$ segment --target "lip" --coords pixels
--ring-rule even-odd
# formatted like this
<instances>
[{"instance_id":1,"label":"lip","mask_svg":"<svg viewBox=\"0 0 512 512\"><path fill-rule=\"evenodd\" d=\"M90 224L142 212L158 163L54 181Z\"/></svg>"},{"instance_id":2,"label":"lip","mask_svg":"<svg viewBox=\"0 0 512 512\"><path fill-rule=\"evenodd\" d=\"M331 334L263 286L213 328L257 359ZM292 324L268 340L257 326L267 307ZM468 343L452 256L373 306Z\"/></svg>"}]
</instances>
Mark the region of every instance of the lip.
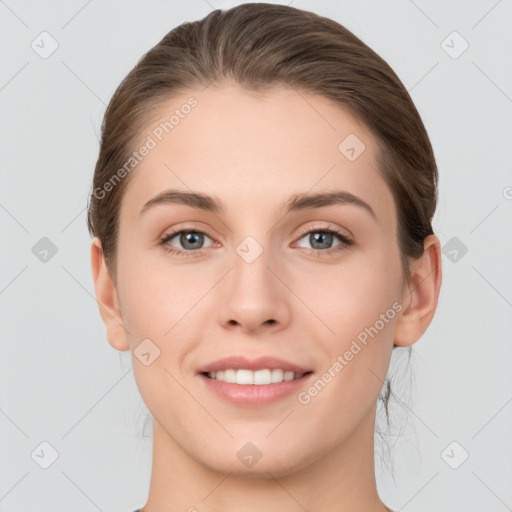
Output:
<instances>
[{"instance_id":1,"label":"lip","mask_svg":"<svg viewBox=\"0 0 512 512\"><path fill-rule=\"evenodd\" d=\"M215 394L219 397L237 406L255 408L259 408L273 403L299 392L301 388L305 388L314 373L310 372L300 378L289 381L260 385L243 385L234 383L230 383L210 378L202 373L198 374L199 379L203 382L207 389Z\"/></svg>"},{"instance_id":2,"label":"lip","mask_svg":"<svg viewBox=\"0 0 512 512\"><path fill-rule=\"evenodd\" d=\"M249 369L254 371L262 369L282 369L285 371L292 371L295 373L304 373L311 372L312 370L273 356L264 356L254 359L249 359L243 356L229 356L205 365L198 370L199 374L210 372L214 372L229 369Z\"/></svg>"}]
</instances>

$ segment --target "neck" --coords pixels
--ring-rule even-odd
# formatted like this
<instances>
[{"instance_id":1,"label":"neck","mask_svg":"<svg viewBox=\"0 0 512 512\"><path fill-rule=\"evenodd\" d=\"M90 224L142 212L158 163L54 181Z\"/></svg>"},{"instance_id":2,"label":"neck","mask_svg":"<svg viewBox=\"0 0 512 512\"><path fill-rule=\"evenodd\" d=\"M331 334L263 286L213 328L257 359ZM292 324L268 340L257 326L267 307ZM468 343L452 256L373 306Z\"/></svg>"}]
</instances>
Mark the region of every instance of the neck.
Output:
<instances>
[{"instance_id":1,"label":"neck","mask_svg":"<svg viewBox=\"0 0 512 512\"><path fill-rule=\"evenodd\" d=\"M277 477L270 471L260 477L239 476L235 472L221 473L215 471L193 458L180 447L157 421L153 419L153 463L148 500L142 512L180 511L197 512L211 512L221 510L225 512L252 512L259 509L268 512L291 512L301 508L310 512L368 512L385 512L389 510L379 498L376 485L374 467L374 441L375 409L354 430L351 436L329 452L320 454L315 462L299 469Z\"/></svg>"}]
</instances>

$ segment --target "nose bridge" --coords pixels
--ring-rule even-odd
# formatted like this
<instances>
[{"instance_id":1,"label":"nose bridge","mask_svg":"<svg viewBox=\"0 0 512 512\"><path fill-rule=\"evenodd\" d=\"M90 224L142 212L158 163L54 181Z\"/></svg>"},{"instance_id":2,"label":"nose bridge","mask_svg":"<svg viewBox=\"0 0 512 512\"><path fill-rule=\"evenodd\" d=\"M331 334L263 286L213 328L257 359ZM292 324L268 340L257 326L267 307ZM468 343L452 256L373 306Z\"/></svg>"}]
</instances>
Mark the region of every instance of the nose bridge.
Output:
<instances>
[{"instance_id":1,"label":"nose bridge","mask_svg":"<svg viewBox=\"0 0 512 512\"><path fill-rule=\"evenodd\" d=\"M268 267L272 267L272 252L270 248L270 243L267 237L259 234L258 239L252 235L248 235L236 246L233 267L232 284L233 288L231 291L245 298L246 303L250 303L250 297L253 297L254 302L265 300L271 300L276 283L272 282L274 277Z\"/></svg>"},{"instance_id":2,"label":"nose bridge","mask_svg":"<svg viewBox=\"0 0 512 512\"><path fill-rule=\"evenodd\" d=\"M264 209L257 210L258 203L248 203L239 205L239 211L240 213L232 233L233 237L233 241L240 240L233 247L235 252L234 259L234 271L237 276L249 281L253 278L256 282L267 281L269 277L265 275L271 273L267 267L275 264L272 260L272 232L269 232L268 227L272 219Z\"/></svg>"},{"instance_id":3,"label":"nose bridge","mask_svg":"<svg viewBox=\"0 0 512 512\"><path fill-rule=\"evenodd\" d=\"M226 326L236 323L246 330L254 330L263 325L282 323L286 322L288 317L288 307L285 302L286 298L283 294L282 285L270 269L274 270L276 263L272 257L271 242L264 232L258 235L247 235L234 249L232 270L228 278L228 287L225 299L219 306L219 321Z\"/></svg>"}]
</instances>

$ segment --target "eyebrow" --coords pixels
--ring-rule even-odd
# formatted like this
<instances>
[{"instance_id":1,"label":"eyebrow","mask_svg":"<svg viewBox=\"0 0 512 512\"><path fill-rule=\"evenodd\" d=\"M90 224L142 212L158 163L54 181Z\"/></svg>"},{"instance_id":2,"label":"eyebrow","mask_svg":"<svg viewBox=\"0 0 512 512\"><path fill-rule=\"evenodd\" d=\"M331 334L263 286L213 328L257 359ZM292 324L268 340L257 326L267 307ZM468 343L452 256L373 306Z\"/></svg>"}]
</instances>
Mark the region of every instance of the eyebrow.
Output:
<instances>
[{"instance_id":1,"label":"eyebrow","mask_svg":"<svg viewBox=\"0 0 512 512\"><path fill-rule=\"evenodd\" d=\"M334 191L312 194L299 194L291 197L284 206L287 213L297 211L334 205L354 205L362 208L368 212L377 221L376 214L370 205L357 196L345 191ZM140 216L149 209L157 205L170 204L183 204L188 206L217 214L225 213L221 202L217 199L211 196L202 193L177 190L168 190L159 194L145 203L140 212Z\"/></svg>"}]
</instances>

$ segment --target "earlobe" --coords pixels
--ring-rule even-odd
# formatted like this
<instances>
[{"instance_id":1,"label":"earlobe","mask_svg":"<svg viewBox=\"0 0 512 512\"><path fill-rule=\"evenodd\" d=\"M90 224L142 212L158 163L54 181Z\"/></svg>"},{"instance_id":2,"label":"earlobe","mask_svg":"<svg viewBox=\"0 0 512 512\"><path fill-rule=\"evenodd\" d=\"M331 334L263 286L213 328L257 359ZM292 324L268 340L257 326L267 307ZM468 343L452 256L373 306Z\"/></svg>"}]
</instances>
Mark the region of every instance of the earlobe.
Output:
<instances>
[{"instance_id":1,"label":"earlobe","mask_svg":"<svg viewBox=\"0 0 512 512\"><path fill-rule=\"evenodd\" d=\"M424 253L419 259L414 261L411 268L411 278L407 284L407 288L402 297L403 310L397 321L395 331L395 345L405 347L413 344L420 339L430 324L436 310L442 278L440 240L434 235L429 235L424 242Z\"/></svg>"},{"instance_id":2,"label":"earlobe","mask_svg":"<svg viewBox=\"0 0 512 512\"><path fill-rule=\"evenodd\" d=\"M106 335L109 342L112 347L120 351L125 351L130 349L128 333L122 316L116 288L114 281L106 265L102 249L101 242L98 237L94 237L91 246L91 260L92 274L95 288L96 298L101 316L106 328Z\"/></svg>"}]
</instances>

